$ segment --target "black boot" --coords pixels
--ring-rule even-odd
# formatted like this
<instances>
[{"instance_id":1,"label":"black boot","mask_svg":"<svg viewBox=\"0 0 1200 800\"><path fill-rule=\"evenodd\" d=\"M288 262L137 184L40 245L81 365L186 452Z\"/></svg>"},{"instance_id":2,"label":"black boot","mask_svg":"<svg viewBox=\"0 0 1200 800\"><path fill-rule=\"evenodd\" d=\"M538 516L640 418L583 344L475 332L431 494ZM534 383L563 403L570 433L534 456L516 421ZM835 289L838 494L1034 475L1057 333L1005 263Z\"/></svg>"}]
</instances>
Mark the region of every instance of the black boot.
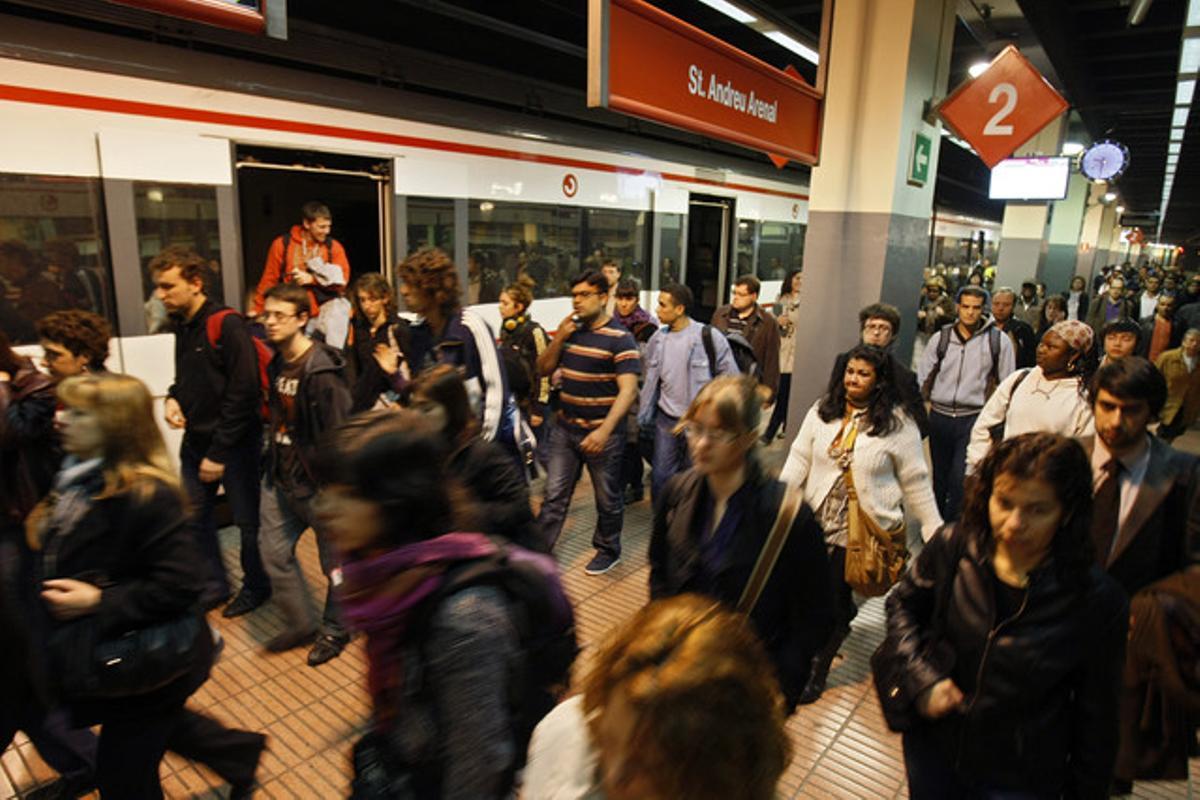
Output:
<instances>
[{"instance_id":1,"label":"black boot","mask_svg":"<svg viewBox=\"0 0 1200 800\"><path fill-rule=\"evenodd\" d=\"M801 706L816 702L822 695L825 689L829 671L841 645L849 632L836 632L821 650L812 658L810 675L798 701Z\"/></svg>"}]
</instances>

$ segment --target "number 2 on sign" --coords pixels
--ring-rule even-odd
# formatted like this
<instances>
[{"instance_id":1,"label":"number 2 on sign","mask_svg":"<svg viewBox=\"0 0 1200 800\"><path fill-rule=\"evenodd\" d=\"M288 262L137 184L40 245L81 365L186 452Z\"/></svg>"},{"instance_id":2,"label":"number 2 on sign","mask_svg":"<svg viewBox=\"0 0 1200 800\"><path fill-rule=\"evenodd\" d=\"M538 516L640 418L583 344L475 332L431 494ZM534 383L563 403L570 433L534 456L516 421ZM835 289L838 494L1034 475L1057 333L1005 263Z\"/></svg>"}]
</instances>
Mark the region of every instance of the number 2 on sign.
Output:
<instances>
[{"instance_id":1,"label":"number 2 on sign","mask_svg":"<svg viewBox=\"0 0 1200 800\"><path fill-rule=\"evenodd\" d=\"M1003 94L1004 98L1004 104L989 120L983 129L983 135L1002 136L1012 135L1014 127L1010 124L1001 124L1012 112L1017 104L1018 94L1016 87L1012 83L1003 82L994 86L989 95L988 102L995 105Z\"/></svg>"}]
</instances>

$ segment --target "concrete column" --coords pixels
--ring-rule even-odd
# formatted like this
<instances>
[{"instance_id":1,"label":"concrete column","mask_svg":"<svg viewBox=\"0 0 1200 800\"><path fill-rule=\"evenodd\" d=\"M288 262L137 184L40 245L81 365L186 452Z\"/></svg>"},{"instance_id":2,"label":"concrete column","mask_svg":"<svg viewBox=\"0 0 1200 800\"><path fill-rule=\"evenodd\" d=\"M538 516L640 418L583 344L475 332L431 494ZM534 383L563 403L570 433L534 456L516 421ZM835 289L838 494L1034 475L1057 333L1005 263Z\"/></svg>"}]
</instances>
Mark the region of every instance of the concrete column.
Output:
<instances>
[{"instance_id":1,"label":"concrete column","mask_svg":"<svg viewBox=\"0 0 1200 800\"><path fill-rule=\"evenodd\" d=\"M1098 269L1095 265L1097 254L1097 248L1101 233L1101 225L1105 207L1100 201L1104 191L1103 184L1089 184L1085 202L1085 209L1077 252L1076 273L1086 277L1090 289L1092 278Z\"/></svg>"},{"instance_id":2,"label":"concrete column","mask_svg":"<svg viewBox=\"0 0 1200 800\"><path fill-rule=\"evenodd\" d=\"M824 391L835 353L856 343L858 336L857 311L880 299L898 306L904 319L895 355L906 362L911 354L916 310L928 254L934 182L941 142L940 125L929 125L923 118L926 101L945 96L956 6L952 0L838 0L833 13L821 161L812 173L804 262L805 282L800 304L796 355L789 413L789 433L794 433L811 403ZM930 139L928 178L921 186L908 181L917 133Z\"/></svg>"},{"instance_id":3,"label":"concrete column","mask_svg":"<svg viewBox=\"0 0 1200 800\"><path fill-rule=\"evenodd\" d=\"M1098 273L1104 266L1119 262L1123 256L1123 248L1120 248L1119 229L1114 229L1116 216L1115 206L1111 204L1102 206L1099 231L1093 262L1093 274ZM1114 249L1119 250L1114 255Z\"/></svg>"},{"instance_id":4,"label":"concrete column","mask_svg":"<svg viewBox=\"0 0 1200 800\"><path fill-rule=\"evenodd\" d=\"M1071 176L1068 186L1068 195L1064 200L1052 204L1051 216L1046 254L1042 269L1040 280L1045 283L1049 292L1067 291L1077 266L1078 250L1083 224L1089 185L1087 179L1076 173Z\"/></svg>"},{"instance_id":5,"label":"concrete column","mask_svg":"<svg viewBox=\"0 0 1200 800\"><path fill-rule=\"evenodd\" d=\"M996 285L1018 287L1026 280L1039 280L1047 251L1047 237L1051 202L1013 202L1006 203L996 274ZM1016 152L1014 156L1050 156L1058 154L1065 128L1063 116L1041 131Z\"/></svg>"}]
</instances>

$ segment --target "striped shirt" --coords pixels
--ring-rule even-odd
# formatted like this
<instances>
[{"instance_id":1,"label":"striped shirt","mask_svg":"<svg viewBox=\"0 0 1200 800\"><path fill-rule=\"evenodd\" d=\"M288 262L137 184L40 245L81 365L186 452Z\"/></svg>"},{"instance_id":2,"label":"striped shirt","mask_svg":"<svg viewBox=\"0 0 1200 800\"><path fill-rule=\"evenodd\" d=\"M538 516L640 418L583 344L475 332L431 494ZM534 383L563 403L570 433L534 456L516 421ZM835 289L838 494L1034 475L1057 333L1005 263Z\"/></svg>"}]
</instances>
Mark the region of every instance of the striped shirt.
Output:
<instances>
[{"instance_id":1,"label":"striped shirt","mask_svg":"<svg viewBox=\"0 0 1200 800\"><path fill-rule=\"evenodd\" d=\"M560 362L562 381L560 396L560 421L576 429L593 430L600 427L619 394L617 376L625 374L636 375L640 374L640 359L637 345L632 335L622 326L611 319L597 329L579 328L568 338Z\"/></svg>"}]
</instances>

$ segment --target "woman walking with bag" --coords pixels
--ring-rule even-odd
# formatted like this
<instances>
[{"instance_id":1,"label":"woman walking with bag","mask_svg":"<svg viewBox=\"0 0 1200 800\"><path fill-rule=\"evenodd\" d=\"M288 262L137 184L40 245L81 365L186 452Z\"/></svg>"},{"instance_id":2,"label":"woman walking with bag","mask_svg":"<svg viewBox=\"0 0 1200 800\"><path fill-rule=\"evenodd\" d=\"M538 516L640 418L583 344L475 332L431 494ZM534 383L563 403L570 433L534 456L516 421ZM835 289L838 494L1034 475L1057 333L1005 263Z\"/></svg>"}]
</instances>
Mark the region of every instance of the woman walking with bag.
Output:
<instances>
[{"instance_id":1,"label":"woman walking with bag","mask_svg":"<svg viewBox=\"0 0 1200 800\"><path fill-rule=\"evenodd\" d=\"M959 798L1107 798L1118 746L1118 705L1129 616L1129 604L1119 585L1094 564L1091 530L1093 471L1079 443L1055 434L1030 433L999 443L984 460L968 488L961 520L932 539L887 601L887 637L871 661L876 685L888 727L902 732L910 798L914 800L955 800Z\"/></svg>"},{"instance_id":2,"label":"woman walking with bag","mask_svg":"<svg viewBox=\"0 0 1200 800\"><path fill-rule=\"evenodd\" d=\"M166 749L208 765L232 784L231 798L249 797L265 739L261 734L228 730L209 717L185 708L185 701L206 681L213 661L213 638L196 605L203 585L195 567L199 556L187 531L179 479L172 471L154 416L151 395L137 379L121 375L73 377L59 385L64 449L70 454L49 495L30 515L27 526L31 546L38 552L42 583L41 597L53 621L48 638L51 680L78 725L101 724L96 781L104 800L156 800L162 797L158 766Z\"/></svg>"},{"instance_id":3,"label":"woman walking with bag","mask_svg":"<svg viewBox=\"0 0 1200 800\"><path fill-rule=\"evenodd\" d=\"M808 678L812 658L830 633L831 613L826 558L810 509L797 501L785 503L785 486L764 473L754 452L761 411L754 378L723 375L702 388L680 422L694 467L669 479L656 503L649 554L651 599L657 599L686 592L705 594L749 615L774 664L790 714Z\"/></svg>"},{"instance_id":4,"label":"woman walking with bag","mask_svg":"<svg viewBox=\"0 0 1200 800\"><path fill-rule=\"evenodd\" d=\"M814 703L823 693L829 669L857 611L852 595L854 588L877 595L886 590L887 579L854 587L846 579L864 565L855 557L847 570L847 547L870 536L888 542L890 558L875 559L894 582L905 561L905 511L919 521L922 537L929 540L941 524L917 425L907 414L892 379L894 373L889 354L875 347L861 344L848 352L845 373L832 377L825 395L809 409L779 477L811 505L824 532L834 603L834 631L814 657L810 677L799 702ZM855 556L876 552L854 548Z\"/></svg>"}]
</instances>

